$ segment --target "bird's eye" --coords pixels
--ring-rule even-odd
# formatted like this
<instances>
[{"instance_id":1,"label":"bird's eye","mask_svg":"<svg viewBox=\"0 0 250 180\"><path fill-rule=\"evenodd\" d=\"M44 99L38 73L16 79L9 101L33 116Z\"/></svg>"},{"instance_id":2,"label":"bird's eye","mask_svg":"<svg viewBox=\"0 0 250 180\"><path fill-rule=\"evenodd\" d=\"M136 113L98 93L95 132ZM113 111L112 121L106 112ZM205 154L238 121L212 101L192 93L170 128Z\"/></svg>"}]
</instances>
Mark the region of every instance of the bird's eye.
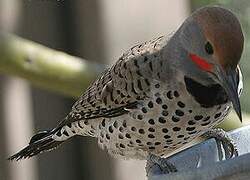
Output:
<instances>
[{"instance_id":1,"label":"bird's eye","mask_svg":"<svg viewBox=\"0 0 250 180\"><path fill-rule=\"evenodd\" d=\"M205 47L205 51L210 55L212 55L214 52L213 48L210 42L206 42Z\"/></svg>"}]
</instances>

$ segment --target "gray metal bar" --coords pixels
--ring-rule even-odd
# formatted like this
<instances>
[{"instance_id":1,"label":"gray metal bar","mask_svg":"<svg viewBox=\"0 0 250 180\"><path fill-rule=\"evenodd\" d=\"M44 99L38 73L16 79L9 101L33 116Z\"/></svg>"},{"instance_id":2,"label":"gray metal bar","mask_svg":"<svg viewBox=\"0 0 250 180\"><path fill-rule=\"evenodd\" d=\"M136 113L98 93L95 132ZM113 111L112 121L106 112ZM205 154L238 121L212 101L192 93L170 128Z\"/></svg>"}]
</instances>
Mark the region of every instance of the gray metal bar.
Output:
<instances>
[{"instance_id":1,"label":"gray metal bar","mask_svg":"<svg viewBox=\"0 0 250 180\"><path fill-rule=\"evenodd\" d=\"M177 173L166 174L162 174L161 170L156 168L155 166L149 177L150 180L160 180L164 179L173 180L171 179L177 180L179 179L184 180L199 179L203 180L218 179L222 180L225 179L250 179L250 130L250 126L245 126L247 127L240 128L229 133L232 138L236 144L239 151L239 156L235 158L228 160L219 161L218 150L217 145L214 139L210 139L206 141L196 145L173 156L169 157L169 162L173 163L177 167L178 171Z\"/></svg>"}]
</instances>

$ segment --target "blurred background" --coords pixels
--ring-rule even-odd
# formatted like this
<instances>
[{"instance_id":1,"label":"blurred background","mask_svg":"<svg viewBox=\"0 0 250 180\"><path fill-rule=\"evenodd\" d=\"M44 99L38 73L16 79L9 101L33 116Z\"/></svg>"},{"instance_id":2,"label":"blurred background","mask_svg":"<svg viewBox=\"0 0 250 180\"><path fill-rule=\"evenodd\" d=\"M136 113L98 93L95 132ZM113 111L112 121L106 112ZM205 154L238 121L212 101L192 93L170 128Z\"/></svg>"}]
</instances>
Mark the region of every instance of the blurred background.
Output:
<instances>
[{"instance_id":1,"label":"blurred background","mask_svg":"<svg viewBox=\"0 0 250 180\"><path fill-rule=\"evenodd\" d=\"M241 22L245 33L245 48L241 64L245 82L243 95L241 99L243 109L246 114L249 110L250 100L248 96L250 89L250 66L247 62L250 50L249 42L250 22L250 0L244 0L235 1L231 0L148 0L78 0L71 1L65 0L0 0L0 31L4 30L55 49L96 62L109 63L116 61L121 54L130 47L140 42L174 32L188 15L195 9L208 4L217 5L231 9L237 15ZM126 161L116 160L110 157L103 151L99 150L95 139L86 137L78 137L71 140L55 151L43 154L31 159L18 162L9 162L5 159L11 154L25 146L34 132L53 127L69 112L74 99L55 93L30 86L28 82L22 79L0 75L0 180L53 180L57 179L64 180L69 179L80 180L117 180L141 180L145 179L145 161ZM236 123L232 127L239 127Z\"/></svg>"}]
</instances>

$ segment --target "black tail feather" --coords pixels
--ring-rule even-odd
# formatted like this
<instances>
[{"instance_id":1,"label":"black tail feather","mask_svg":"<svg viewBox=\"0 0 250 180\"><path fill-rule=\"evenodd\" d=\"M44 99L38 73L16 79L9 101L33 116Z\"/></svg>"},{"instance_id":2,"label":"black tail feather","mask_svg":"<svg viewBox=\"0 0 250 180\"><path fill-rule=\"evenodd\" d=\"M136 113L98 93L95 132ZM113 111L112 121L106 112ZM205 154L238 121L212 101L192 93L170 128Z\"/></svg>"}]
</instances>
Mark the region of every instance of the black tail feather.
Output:
<instances>
[{"instance_id":1,"label":"black tail feather","mask_svg":"<svg viewBox=\"0 0 250 180\"><path fill-rule=\"evenodd\" d=\"M23 149L17 153L8 158L8 160L15 160L17 161L23 159L29 158L36 155L41 153L44 152L52 150L59 146L63 141L57 141L53 139L52 140L52 135L50 131L44 131L39 133L38 133L32 137L30 142L28 146L27 146Z\"/></svg>"}]
</instances>

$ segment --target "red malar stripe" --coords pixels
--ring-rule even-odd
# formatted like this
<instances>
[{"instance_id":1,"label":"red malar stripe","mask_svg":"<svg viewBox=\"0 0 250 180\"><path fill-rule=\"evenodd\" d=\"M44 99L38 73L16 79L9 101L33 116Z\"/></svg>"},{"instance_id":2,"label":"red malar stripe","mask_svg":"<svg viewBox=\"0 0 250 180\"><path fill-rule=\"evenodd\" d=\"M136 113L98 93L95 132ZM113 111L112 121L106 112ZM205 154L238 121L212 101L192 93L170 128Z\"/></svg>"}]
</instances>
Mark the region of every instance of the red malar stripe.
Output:
<instances>
[{"instance_id":1,"label":"red malar stripe","mask_svg":"<svg viewBox=\"0 0 250 180\"><path fill-rule=\"evenodd\" d=\"M213 65L207 62L205 62L207 61L198 56L194 54L189 54L189 55L193 62L196 62L194 63L200 67L198 68L202 68L200 69L207 71L211 71L213 66Z\"/></svg>"}]
</instances>

